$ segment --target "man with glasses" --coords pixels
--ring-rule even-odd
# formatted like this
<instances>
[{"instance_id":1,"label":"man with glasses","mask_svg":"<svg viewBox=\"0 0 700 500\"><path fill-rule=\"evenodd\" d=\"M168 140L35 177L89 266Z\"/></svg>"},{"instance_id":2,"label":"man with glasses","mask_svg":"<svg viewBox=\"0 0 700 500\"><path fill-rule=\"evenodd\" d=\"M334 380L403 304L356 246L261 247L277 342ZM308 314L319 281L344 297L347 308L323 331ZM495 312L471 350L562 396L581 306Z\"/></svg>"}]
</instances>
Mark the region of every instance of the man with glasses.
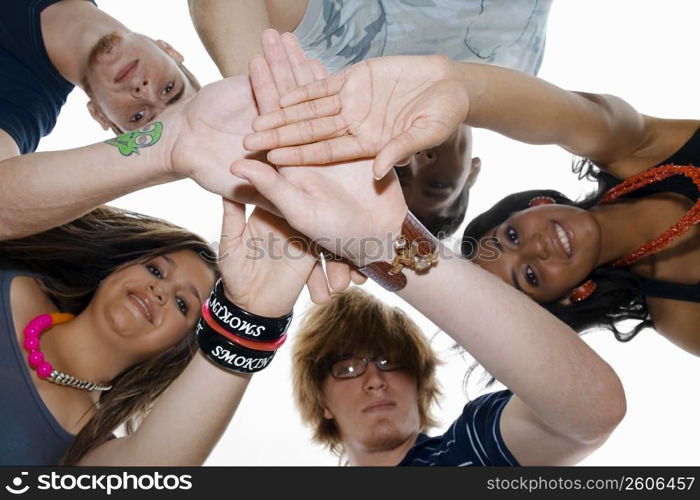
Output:
<instances>
[{"instance_id":1,"label":"man with glasses","mask_svg":"<svg viewBox=\"0 0 700 500\"><path fill-rule=\"evenodd\" d=\"M440 394L435 373L438 360L417 325L398 308L391 308L357 288L333 296L331 303L313 308L300 328L294 349L293 376L294 395L304 421L313 429L313 438L353 465L390 465L515 466L520 462L511 454L500 432L501 414L513 395L510 391L493 392L480 397L465 406L463 412L442 435L430 437L422 431L437 425L429 410Z\"/></svg>"}]
</instances>

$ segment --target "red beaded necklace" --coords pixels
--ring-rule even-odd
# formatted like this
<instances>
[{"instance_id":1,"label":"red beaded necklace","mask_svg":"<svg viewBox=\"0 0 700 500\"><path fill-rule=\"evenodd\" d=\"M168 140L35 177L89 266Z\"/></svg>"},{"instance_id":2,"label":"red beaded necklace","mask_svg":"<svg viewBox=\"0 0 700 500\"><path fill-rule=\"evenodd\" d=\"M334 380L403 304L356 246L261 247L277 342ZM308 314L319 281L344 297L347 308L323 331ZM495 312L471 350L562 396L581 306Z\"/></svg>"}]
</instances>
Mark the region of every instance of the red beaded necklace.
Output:
<instances>
[{"instance_id":1,"label":"red beaded necklace","mask_svg":"<svg viewBox=\"0 0 700 500\"><path fill-rule=\"evenodd\" d=\"M624 181L606 192L601 200L601 204L611 203L620 197L650 184L675 175L683 175L690 178L700 191L700 168L691 165L681 166L670 164L649 169ZM657 252L664 248L672 241L683 235L694 225L700 222L700 198L683 217L657 238L635 249L632 253L613 262L613 267L620 267L627 266L640 259Z\"/></svg>"}]
</instances>

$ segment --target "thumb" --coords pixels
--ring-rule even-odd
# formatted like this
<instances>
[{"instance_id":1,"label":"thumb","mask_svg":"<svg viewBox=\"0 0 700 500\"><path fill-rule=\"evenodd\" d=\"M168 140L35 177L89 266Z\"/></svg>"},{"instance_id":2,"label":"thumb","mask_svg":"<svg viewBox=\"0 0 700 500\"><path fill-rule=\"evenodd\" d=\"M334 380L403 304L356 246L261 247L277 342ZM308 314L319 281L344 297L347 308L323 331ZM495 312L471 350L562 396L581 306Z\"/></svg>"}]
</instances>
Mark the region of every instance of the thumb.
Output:
<instances>
[{"instance_id":1,"label":"thumb","mask_svg":"<svg viewBox=\"0 0 700 500\"><path fill-rule=\"evenodd\" d=\"M232 201L222 197L223 205L222 229L221 233L222 237L235 237L240 236L246 224L245 213L245 204Z\"/></svg>"},{"instance_id":2,"label":"thumb","mask_svg":"<svg viewBox=\"0 0 700 500\"><path fill-rule=\"evenodd\" d=\"M275 205L285 219L292 223L298 213L299 208L308 202L304 193L279 174L276 169L265 163L254 160L245 159L234 162L230 169L231 173L246 180L257 189L259 193Z\"/></svg>"},{"instance_id":3,"label":"thumb","mask_svg":"<svg viewBox=\"0 0 700 500\"><path fill-rule=\"evenodd\" d=\"M222 197L223 205L223 211L221 235L219 246L219 261L222 262L226 260L236 243L240 243L240 238L246 225L245 214L245 205L241 203L231 201Z\"/></svg>"},{"instance_id":4,"label":"thumb","mask_svg":"<svg viewBox=\"0 0 700 500\"><path fill-rule=\"evenodd\" d=\"M405 158L409 157L416 152L425 149L432 144L420 134L416 138L413 132L416 127L412 127L393 138L387 143L377 155L373 164L374 178L378 180L382 178L396 165L402 162Z\"/></svg>"}]
</instances>

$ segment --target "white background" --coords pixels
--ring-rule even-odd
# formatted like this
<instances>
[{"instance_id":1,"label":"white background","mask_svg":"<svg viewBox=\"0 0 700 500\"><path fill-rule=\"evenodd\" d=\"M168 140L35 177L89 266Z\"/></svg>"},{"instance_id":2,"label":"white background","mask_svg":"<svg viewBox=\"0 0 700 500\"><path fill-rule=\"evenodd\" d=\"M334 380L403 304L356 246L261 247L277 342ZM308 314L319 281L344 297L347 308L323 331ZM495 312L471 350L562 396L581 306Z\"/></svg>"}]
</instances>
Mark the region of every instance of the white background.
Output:
<instances>
[{"instance_id":1,"label":"white background","mask_svg":"<svg viewBox=\"0 0 700 500\"><path fill-rule=\"evenodd\" d=\"M550 14L546 52L540 76L564 88L614 94L623 97L643 113L670 118L700 118L697 22L699 4L692 0L555 0ZM700 442L697 430L700 419L697 384L700 377L700 361L649 330L625 345L617 342L610 333L591 333L584 338L618 371L627 392L628 415L608 442L582 464L591 465L698 465L697 452ZM255 376L233 421L206 464L215 465L334 465L338 461L322 448L310 442L310 433L300 422L291 399L289 344L280 352L270 368ZM522 145L488 132L476 131L474 153L482 158L483 170L477 186L472 191L467 220L510 192L540 187L556 188L575 198L590 188L570 173L570 155L553 147ZM99 0L99 6L135 31L168 41L185 55L186 63L203 84L217 79L218 72L201 45L188 17L186 0ZM219 238L220 201L188 180L176 183L150 188L116 200L114 205L165 218L199 233L212 243ZM460 412L466 400L461 381L469 363L450 351L451 340L401 300L371 284L364 288L407 310L433 340L433 344L445 362L439 373L445 396L437 413L445 426ZM68 99L54 132L41 142L39 150L67 149L109 138L88 118L84 95L77 89ZM305 293L294 309L298 317L310 303ZM470 386L469 397L477 397L477 389ZM294 339L294 325L289 336Z\"/></svg>"}]
</instances>

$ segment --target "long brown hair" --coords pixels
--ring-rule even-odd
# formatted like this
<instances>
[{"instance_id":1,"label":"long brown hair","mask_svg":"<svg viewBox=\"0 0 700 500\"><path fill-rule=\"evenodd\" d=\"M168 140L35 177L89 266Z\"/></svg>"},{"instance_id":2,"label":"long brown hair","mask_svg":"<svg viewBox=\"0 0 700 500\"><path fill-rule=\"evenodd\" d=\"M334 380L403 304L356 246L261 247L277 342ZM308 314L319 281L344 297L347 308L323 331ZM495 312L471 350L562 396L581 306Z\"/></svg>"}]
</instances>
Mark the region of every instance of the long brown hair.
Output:
<instances>
[{"instance_id":1,"label":"long brown hair","mask_svg":"<svg viewBox=\"0 0 700 500\"><path fill-rule=\"evenodd\" d=\"M38 274L40 285L61 311L79 314L89 303L103 278L128 264L146 261L156 256L186 249L194 251L218 274L212 250L202 238L168 222L152 217L111 207L102 206L72 222L38 234L15 240L0 242L0 260ZM94 415L78 434L60 462L64 465L75 464L85 453L108 440L115 429L124 423L127 435L132 433L157 399L183 370L196 351L195 335L188 335L182 341L155 357L127 369L111 381L113 389L101 393Z\"/></svg>"}]
</instances>

